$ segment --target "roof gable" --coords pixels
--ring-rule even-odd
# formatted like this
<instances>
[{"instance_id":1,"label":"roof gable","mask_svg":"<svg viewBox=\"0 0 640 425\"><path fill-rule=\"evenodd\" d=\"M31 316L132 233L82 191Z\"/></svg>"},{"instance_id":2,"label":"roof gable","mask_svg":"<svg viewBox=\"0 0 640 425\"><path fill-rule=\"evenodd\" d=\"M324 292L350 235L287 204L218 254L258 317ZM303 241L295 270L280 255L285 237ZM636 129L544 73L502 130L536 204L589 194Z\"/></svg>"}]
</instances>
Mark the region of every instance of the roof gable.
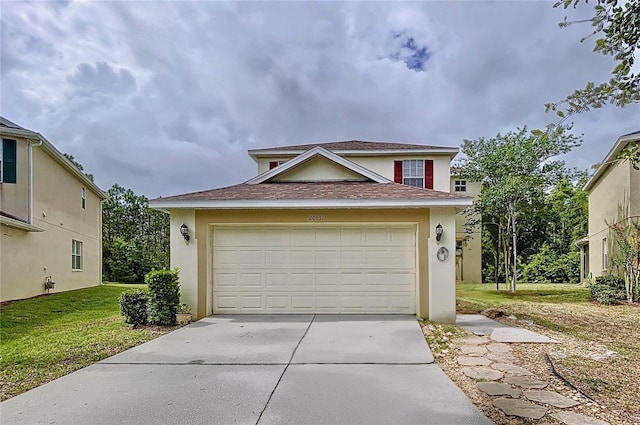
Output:
<instances>
[{"instance_id":1,"label":"roof gable","mask_svg":"<svg viewBox=\"0 0 640 425\"><path fill-rule=\"evenodd\" d=\"M299 167L315 158L321 157L333 163L332 166L341 168L343 171L342 176L354 176L346 180L354 180L354 177L361 176L360 180L368 180L377 183L390 183L390 180L359 165L335 154L321 147L317 146L292 159L254 178L247 181L246 184L253 185L278 180L286 180L286 174L295 168ZM338 178L323 179L321 178L314 181L341 180L346 179Z\"/></svg>"}]
</instances>

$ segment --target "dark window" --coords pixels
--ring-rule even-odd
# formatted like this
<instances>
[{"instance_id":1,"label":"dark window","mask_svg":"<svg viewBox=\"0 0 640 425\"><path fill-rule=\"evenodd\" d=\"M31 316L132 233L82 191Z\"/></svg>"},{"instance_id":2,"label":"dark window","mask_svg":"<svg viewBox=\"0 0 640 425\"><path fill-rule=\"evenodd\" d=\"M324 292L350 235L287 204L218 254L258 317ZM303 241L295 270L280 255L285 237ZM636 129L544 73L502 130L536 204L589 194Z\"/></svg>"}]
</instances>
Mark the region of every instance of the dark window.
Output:
<instances>
[{"instance_id":1,"label":"dark window","mask_svg":"<svg viewBox=\"0 0 640 425\"><path fill-rule=\"evenodd\" d=\"M16 183L17 170L16 169L16 140L3 139L0 154L0 181L7 183Z\"/></svg>"}]
</instances>

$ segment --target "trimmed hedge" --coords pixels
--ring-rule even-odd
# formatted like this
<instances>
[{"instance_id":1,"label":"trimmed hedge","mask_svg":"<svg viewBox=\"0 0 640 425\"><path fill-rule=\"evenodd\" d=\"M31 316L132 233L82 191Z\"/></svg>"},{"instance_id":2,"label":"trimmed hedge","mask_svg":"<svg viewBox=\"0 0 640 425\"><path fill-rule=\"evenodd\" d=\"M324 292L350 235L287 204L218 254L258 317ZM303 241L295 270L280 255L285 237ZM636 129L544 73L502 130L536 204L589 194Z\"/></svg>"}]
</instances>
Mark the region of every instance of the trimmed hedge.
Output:
<instances>
[{"instance_id":1,"label":"trimmed hedge","mask_svg":"<svg viewBox=\"0 0 640 425\"><path fill-rule=\"evenodd\" d=\"M589 286L591 299L597 300L600 304L615 304L621 300L625 300L626 296L625 283L623 278L608 275L610 276L600 276L595 278L595 282L592 282Z\"/></svg>"},{"instance_id":2,"label":"trimmed hedge","mask_svg":"<svg viewBox=\"0 0 640 425\"><path fill-rule=\"evenodd\" d=\"M135 326L147 323L147 303L148 299L147 294L144 290L134 288L121 293L119 301L121 313L126 323L131 324Z\"/></svg>"},{"instance_id":3,"label":"trimmed hedge","mask_svg":"<svg viewBox=\"0 0 640 425\"><path fill-rule=\"evenodd\" d=\"M178 308L180 297L180 286L178 282L178 268L171 270L164 268L163 269L152 271L146 274L145 281L149 287L148 316L149 323L154 324L168 326L176 324L176 315Z\"/></svg>"}]
</instances>

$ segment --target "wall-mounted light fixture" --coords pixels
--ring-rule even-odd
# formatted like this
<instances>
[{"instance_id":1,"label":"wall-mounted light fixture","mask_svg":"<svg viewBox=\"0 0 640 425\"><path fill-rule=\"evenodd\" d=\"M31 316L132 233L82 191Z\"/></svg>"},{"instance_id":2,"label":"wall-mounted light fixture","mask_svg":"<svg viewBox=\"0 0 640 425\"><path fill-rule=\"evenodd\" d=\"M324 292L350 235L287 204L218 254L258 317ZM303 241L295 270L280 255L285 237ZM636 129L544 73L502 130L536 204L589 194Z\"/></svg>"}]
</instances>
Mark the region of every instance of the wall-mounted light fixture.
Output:
<instances>
[{"instance_id":1,"label":"wall-mounted light fixture","mask_svg":"<svg viewBox=\"0 0 640 425\"><path fill-rule=\"evenodd\" d=\"M436 234L436 241L440 241L443 234L443 227L440 223L436 226L435 230Z\"/></svg>"},{"instance_id":2,"label":"wall-mounted light fixture","mask_svg":"<svg viewBox=\"0 0 640 425\"><path fill-rule=\"evenodd\" d=\"M187 243L190 239L188 226L184 223L180 226L180 233L184 238L186 242L187 240Z\"/></svg>"}]
</instances>

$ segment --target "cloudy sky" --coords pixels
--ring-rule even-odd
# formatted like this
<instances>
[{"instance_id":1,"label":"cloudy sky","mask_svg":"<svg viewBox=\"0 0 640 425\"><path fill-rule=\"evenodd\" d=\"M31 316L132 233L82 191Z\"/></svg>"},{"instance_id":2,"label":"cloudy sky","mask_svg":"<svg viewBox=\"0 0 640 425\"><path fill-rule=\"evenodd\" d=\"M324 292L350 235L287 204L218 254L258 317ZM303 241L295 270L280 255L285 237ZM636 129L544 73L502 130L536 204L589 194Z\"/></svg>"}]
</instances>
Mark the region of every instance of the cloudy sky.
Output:
<instances>
[{"instance_id":1,"label":"cloudy sky","mask_svg":"<svg viewBox=\"0 0 640 425\"><path fill-rule=\"evenodd\" d=\"M613 61L592 51L593 39L581 44L578 40L591 31L588 24L562 29L557 26L567 12L552 8L552 2L330 2L113 2L95 2L1 2L0 110L3 116L46 137L63 152L73 154L104 190L117 183L151 198L235 184L255 176L256 165L245 152L249 149L281 145L355 139L457 146L465 139L488 137L523 126L540 127L555 119L544 111L544 103L560 99L588 81L608 80ZM586 168L602 159L619 135L640 129L640 104L621 109L612 106L574 118L574 133L584 134L584 144L565 158L571 166ZM592 15L584 5L576 11L570 10L569 19L579 19Z\"/></svg>"}]
</instances>

